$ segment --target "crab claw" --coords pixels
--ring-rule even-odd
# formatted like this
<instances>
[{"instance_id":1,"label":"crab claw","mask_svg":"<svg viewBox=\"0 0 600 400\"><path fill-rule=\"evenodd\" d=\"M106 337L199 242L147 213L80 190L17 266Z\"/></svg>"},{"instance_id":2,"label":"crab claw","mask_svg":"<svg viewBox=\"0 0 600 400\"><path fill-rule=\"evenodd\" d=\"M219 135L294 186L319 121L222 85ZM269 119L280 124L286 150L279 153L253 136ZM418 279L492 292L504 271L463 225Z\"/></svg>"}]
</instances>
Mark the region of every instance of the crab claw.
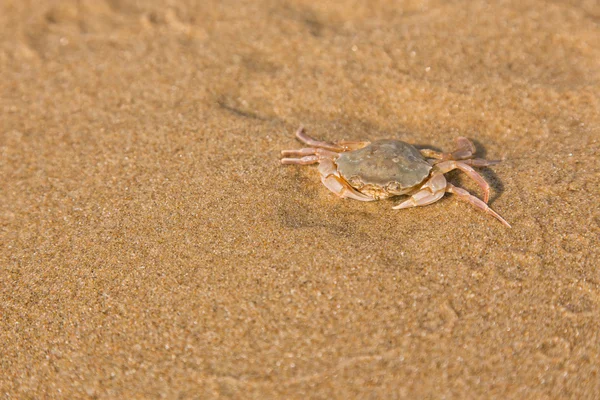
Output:
<instances>
[{"instance_id":1,"label":"crab claw","mask_svg":"<svg viewBox=\"0 0 600 400\"><path fill-rule=\"evenodd\" d=\"M411 198L403 202L396 206L392 207L394 209L402 209L409 208L417 206L416 205Z\"/></svg>"},{"instance_id":2,"label":"crab claw","mask_svg":"<svg viewBox=\"0 0 600 400\"><path fill-rule=\"evenodd\" d=\"M396 206L393 207L393 209L401 209L413 207L429 205L439 200L444 194L444 190L434 192L432 193L428 188L419 191L411 196L410 198Z\"/></svg>"}]
</instances>

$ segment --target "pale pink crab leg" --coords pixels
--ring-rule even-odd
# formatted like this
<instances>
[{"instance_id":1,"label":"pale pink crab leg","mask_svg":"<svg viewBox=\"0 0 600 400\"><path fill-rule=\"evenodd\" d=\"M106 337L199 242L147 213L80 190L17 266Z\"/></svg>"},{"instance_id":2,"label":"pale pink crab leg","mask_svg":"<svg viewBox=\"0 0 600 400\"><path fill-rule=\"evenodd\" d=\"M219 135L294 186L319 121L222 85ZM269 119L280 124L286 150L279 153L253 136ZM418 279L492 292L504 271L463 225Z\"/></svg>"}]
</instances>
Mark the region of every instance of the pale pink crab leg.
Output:
<instances>
[{"instance_id":1,"label":"pale pink crab leg","mask_svg":"<svg viewBox=\"0 0 600 400\"><path fill-rule=\"evenodd\" d=\"M468 159L466 160L461 160L462 163L472 166L477 167L485 167L498 164L502 162L502 160L495 160L475 159Z\"/></svg>"},{"instance_id":2,"label":"pale pink crab leg","mask_svg":"<svg viewBox=\"0 0 600 400\"><path fill-rule=\"evenodd\" d=\"M319 156L315 155L308 155L310 156L306 156L299 158L284 158L280 160L281 164L292 164L305 165L314 164L319 162Z\"/></svg>"},{"instance_id":3,"label":"pale pink crab leg","mask_svg":"<svg viewBox=\"0 0 600 400\"><path fill-rule=\"evenodd\" d=\"M300 126L296 132L296 136L298 139L311 147L316 147L338 152L341 152L345 150L342 146L330 142L322 141L317 140L307 135L304 131L304 127Z\"/></svg>"},{"instance_id":4,"label":"pale pink crab leg","mask_svg":"<svg viewBox=\"0 0 600 400\"><path fill-rule=\"evenodd\" d=\"M432 149L419 149L419 152L426 158L432 159L441 160L446 158L445 155L449 154L436 151Z\"/></svg>"},{"instance_id":5,"label":"pale pink crab leg","mask_svg":"<svg viewBox=\"0 0 600 400\"><path fill-rule=\"evenodd\" d=\"M296 136L299 140L312 147L321 148L337 152L341 152L360 149L370 144L370 142L366 141L342 141L337 143L333 143L324 141L320 141L311 137L304 132L304 127L300 126L296 133Z\"/></svg>"},{"instance_id":6,"label":"pale pink crab leg","mask_svg":"<svg viewBox=\"0 0 600 400\"><path fill-rule=\"evenodd\" d=\"M441 160L462 160L467 159L472 157L475 152L475 147L471 141L464 137L458 137L455 139L456 145L456 149L452 153L440 152L430 149L421 149L420 152L427 158L431 158Z\"/></svg>"},{"instance_id":7,"label":"pale pink crab leg","mask_svg":"<svg viewBox=\"0 0 600 400\"><path fill-rule=\"evenodd\" d=\"M467 202L478 208L486 213L491 215L497 219L507 227L511 228L511 225L505 220L497 213L486 204L476 197L472 195L464 189L460 188L448 183L446 188L446 192L452 193L456 195L459 199Z\"/></svg>"},{"instance_id":8,"label":"pale pink crab leg","mask_svg":"<svg viewBox=\"0 0 600 400\"><path fill-rule=\"evenodd\" d=\"M412 195L405 201L396 206L392 209L401 209L413 207L424 206L434 203L443 197L446 187L446 179L442 173L435 173L421 188L421 189Z\"/></svg>"},{"instance_id":9,"label":"pale pink crab leg","mask_svg":"<svg viewBox=\"0 0 600 400\"><path fill-rule=\"evenodd\" d=\"M285 157L290 156L294 156L299 157L297 156L317 155L321 155L331 157L335 159L340 155L338 153L320 148L301 148L303 149L285 150L281 151L281 155Z\"/></svg>"},{"instance_id":10,"label":"pale pink crab leg","mask_svg":"<svg viewBox=\"0 0 600 400\"><path fill-rule=\"evenodd\" d=\"M344 148L344 151L348 151L357 150L365 147L369 145L371 142L367 141L341 141L337 143L340 145Z\"/></svg>"},{"instance_id":11,"label":"pale pink crab leg","mask_svg":"<svg viewBox=\"0 0 600 400\"><path fill-rule=\"evenodd\" d=\"M464 162L460 161L444 161L435 165L435 168L443 173L445 173L455 169L458 169L464 172L480 186L484 193L484 202L487 203L489 199L490 187L489 185L478 172Z\"/></svg>"},{"instance_id":12,"label":"pale pink crab leg","mask_svg":"<svg viewBox=\"0 0 600 400\"><path fill-rule=\"evenodd\" d=\"M452 159L457 160L466 159L472 157L476 150L474 144L469 140L465 137L457 137L455 140L456 144L456 148L451 154Z\"/></svg>"}]
</instances>

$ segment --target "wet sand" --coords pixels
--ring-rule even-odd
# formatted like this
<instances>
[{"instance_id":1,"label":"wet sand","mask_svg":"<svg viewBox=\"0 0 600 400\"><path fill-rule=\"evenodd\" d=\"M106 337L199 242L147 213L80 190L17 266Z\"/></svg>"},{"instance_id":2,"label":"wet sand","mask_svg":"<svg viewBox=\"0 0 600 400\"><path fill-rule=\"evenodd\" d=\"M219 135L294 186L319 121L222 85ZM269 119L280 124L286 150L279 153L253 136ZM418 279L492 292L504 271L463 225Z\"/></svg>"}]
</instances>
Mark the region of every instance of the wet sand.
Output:
<instances>
[{"instance_id":1,"label":"wet sand","mask_svg":"<svg viewBox=\"0 0 600 400\"><path fill-rule=\"evenodd\" d=\"M600 206L600 9L594 1L414 1L338 2L327 6L314 1L40 1L4 0L0 2L0 391L5 398L517 398L600 399ZM300 147L292 134L301 123L311 135L331 141L393 138L449 150L456 135L473 139L481 156L505 161L482 172L492 187L491 206L514 226L510 229L450 195L435 204L418 209L392 210L398 199L367 203L338 199L320 184L316 168L279 165L279 150ZM449 181L482 195L461 173L449 173Z\"/></svg>"}]
</instances>

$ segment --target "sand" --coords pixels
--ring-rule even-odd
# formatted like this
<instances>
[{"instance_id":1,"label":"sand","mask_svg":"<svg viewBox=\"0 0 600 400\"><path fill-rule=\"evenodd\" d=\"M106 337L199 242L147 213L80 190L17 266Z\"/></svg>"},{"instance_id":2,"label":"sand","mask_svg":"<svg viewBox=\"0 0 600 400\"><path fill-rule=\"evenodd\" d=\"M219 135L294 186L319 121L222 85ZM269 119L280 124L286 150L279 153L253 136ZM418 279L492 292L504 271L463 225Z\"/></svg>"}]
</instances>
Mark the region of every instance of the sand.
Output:
<instances>
[{"instance_id":1,"label":"sand","mask_svg":"<svg viewBox=\"0 0 600 400\"><path fill-rule=\"evenodd\" d=\"M600 398L600 210L600 9L596 1L335 1L261 1L0 0L0 397L5 398L280 398L291 399L408 398ZM482 156L505 161L482 172L492 185L491 206L513 225L512 230L450 195L430 207L393 211L397 199L367 203L338 199L320 184L315 167L280 166L279 151L302 146L292 135L301 123L311 135L328 140L370 140L394 138L439 149L451 149L455 136L469 136ZM482 195L462 173L449 173L449 181Z\"/></svg>"}]
</instances>

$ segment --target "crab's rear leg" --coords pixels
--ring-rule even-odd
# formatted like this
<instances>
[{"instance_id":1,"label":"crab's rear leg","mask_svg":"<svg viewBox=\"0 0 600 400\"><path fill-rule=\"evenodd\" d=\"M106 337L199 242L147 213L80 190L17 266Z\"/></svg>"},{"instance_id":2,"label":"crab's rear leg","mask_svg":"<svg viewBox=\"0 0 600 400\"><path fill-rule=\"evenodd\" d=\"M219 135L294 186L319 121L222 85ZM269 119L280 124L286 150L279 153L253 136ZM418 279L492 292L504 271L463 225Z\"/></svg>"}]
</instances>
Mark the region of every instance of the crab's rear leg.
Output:
<instances>
[{"instance_id":1,"label":"crab's rear leg","mask_svg":"<svg viewBox=\"0 0 600 400\"><path fill-rule=\"evenodd\" d=\"M420 151L423 156L427 158L431 158L444 161L445 160L462 160L471 158L475 152L475 147L473 143L465 137L458 137L455 139L456 145L455 149L452 153L440 152L430 149L421 149Z\"/></svg>"},{"instance_id":2,"label":"crab's rear leg","mask_svg":"<svg viewBox=\"0 0 600 400\"><path fill-rule=\"evenodd\" d=\"M303 126L300 126L296 132L296 136L299 140L308 145L312 148L320 148L336 152L342 152L360 149L371 143L367 141L342 141L335 143L328 142L315 139L306 134Z\"/></svg>"},{"instance_id":3,"label":"crab's rear leg","mask_svg":"<svg viewBox=\"0 0 600 400\"><path fill-rule=\"evenodd\" d=\"M367 146L372 143L369 141L340 141L336 143L338 144L344 148L344 151L349 151L361 149Z\"/></svg>"},{"instance_id":4,"label":"crab's rear leg","mask_svg":"<svg viewBox=\"0 0 600 400\"><path fill-rule=\"evenodd\" d=\"M510 228L512 226L485 203L476 197L472 195L464 189L455 186L450 183L447 183L446 192L452 193L456 195L459 199L465 201L478 208L484 212L491 215L497 219L506 226Z\"/></svg>"},{"instance_id":5,"label":"crab's rear leg","mask_svg":"<svg viewBox=\"0 0 600 400\"><path fill-rule=\"evenodd\" d=\"M460 136L455 139L456 144L456 148L451 154L452 159L457 160L467 159L472 157L476 150L476 149L473 143L465 137Z\"/></svg>"},{"instance_id":6,"label":"crab's rear leg","mask_svg":"<svg viewBox=\"0 0 600 400\"><path fill-rule=\"evenodd\" d=\"M283 158L280 160L281 164L288 164L307 165L314 164L319 162L319 157L315 155L310 155L299 158Z\"/></svg>"},{"instance_id":7,"label":"crab's rear leg","mask_svg":"<svg viewBox=\"0 0 600 400\"><path fill-rule=\"evenodd\" d=\"M478 184L484 193L484 202L487 203L489 199L490 189L489 185L480 174L471 167L466 163L462 161L451 161L444 161L437 164L433 167L443 173L451 171L455 169L459 169L465 173Z\"/></svg>"},{"instance_id":8,"label":"crab's rear leg","mask_svg":"<svg viewBox=\"0 0 600 400\"><path fill-rule=\"evenodd\" d=\"M502 160L489 160L474 158L476 159L471 159L461 160L460 162L467 165L477 167L485 167L498 164L502 162Z\"/></svg>"},{"instance_id":9,"label":"crab's rear leg","mask_svg":"<svg viewBox=\"0 0 600 400\"><path fill-rule=\"evenodd\" d=\"M324 149L311 147L312 148L307 148L288 150L281 150L281 157L302 157L312 155L316 155L328 157L335 159L340 155L336 152ZM282 158L282 163L284 163Z\"/></svg>"}]
</instances>

